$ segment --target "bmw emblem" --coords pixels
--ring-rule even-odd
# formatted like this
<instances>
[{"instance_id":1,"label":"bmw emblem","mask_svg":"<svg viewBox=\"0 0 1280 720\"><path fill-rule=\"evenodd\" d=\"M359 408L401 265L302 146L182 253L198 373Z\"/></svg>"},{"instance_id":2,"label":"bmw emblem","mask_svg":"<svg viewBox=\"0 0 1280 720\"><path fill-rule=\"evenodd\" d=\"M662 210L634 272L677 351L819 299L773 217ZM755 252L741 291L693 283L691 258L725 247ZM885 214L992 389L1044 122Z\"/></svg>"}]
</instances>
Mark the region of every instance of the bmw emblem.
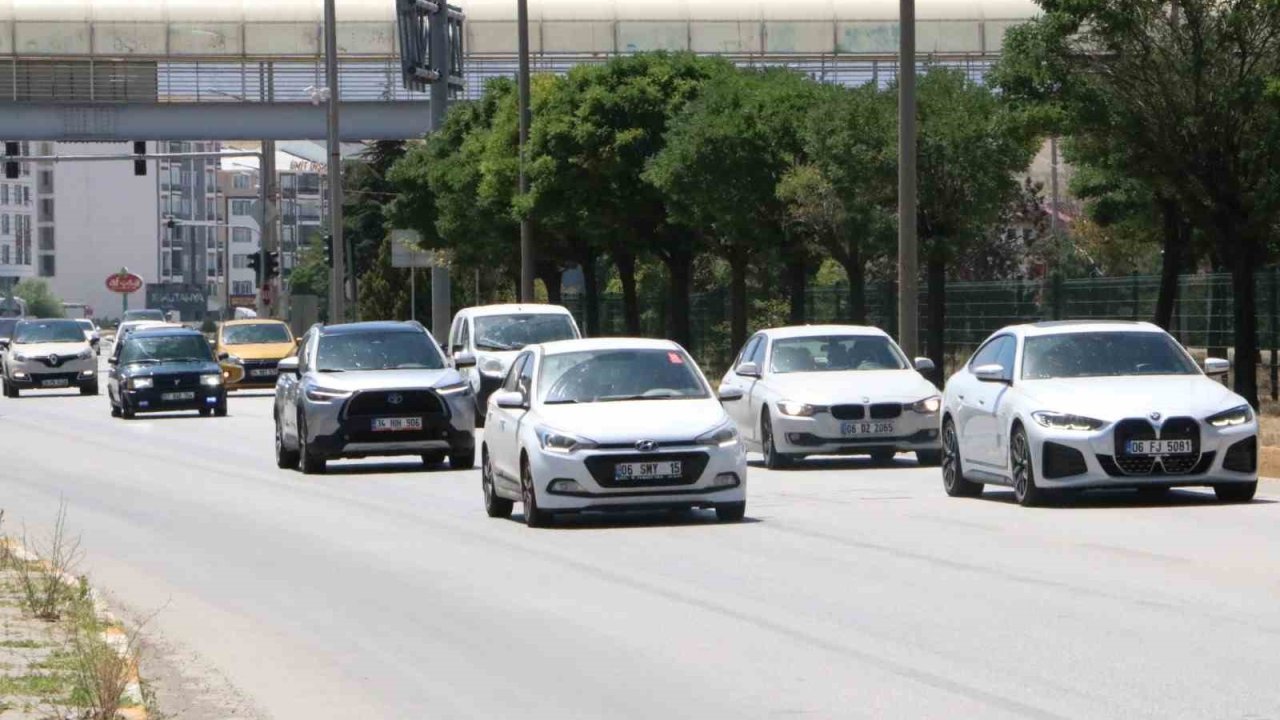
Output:
<instances>
[{"instance_id":1,"label":"bmw emblem","mask_svg":"<svg viewBox=\"0 0 1280 720\"><path fill-rule=\"evenodd\" d=\"M403 396L398 393L392 393L387 396L387 400L388 404L397 406L402 404L404 400Z\"/></svg>"},{"instance_id":2,"label":"bmw emblem","mask_svg":"<svg viewBox=\"0 0 1280 720\"><path fill-rule=\"evenodd\" d=\"M638 451L645 452L654 452L658 447L658 442L651 440L642 440L635 443L635 446Z\"/></svg>"},{"instance_id":3,"label":"bmw emblem","mask_svg":"<svg viewBox=\"0 0 1280 720\"><path fill-rule=\"evenodd\" d=\"M1163 415L1158 412L1151 412L1148 417L1153 421L1159 421Z\"/></svg>"}]
</instances>

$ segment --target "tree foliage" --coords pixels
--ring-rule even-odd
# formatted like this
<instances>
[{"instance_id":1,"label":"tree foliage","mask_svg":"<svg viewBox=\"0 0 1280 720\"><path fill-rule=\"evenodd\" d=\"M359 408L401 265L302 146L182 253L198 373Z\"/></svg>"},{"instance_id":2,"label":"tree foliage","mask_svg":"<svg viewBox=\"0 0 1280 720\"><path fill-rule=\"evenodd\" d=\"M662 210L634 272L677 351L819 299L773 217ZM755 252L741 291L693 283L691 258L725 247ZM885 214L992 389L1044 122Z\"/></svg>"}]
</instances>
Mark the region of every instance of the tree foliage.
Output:
<instances>
[{"instance_id":1,"label":"tree foliage","mask_svg":"<svg viewBox=\"0 0 1280 720\"><path fill-rule=\"evenodd\" d=\"M64 318L64 310L62 304L62 300L55 295L47 282L42 279L28 279L20 280L13 288L13 295L27 302L27 314L32 317L43 318Z\"/></svg>"}]
</instances>

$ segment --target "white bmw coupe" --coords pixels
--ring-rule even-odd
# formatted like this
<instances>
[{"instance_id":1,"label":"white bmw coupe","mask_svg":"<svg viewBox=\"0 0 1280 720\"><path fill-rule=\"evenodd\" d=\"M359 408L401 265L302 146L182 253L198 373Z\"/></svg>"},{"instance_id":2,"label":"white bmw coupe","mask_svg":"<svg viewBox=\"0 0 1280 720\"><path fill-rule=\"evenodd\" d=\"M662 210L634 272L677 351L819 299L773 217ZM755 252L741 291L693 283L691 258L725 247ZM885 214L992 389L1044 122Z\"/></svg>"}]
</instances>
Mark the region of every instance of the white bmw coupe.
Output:
<instances>
[{"instance_id":1,"label":"white bmw coupe","mask_svg":"<svg viewBox=\"0 0 1280 720\"><path fill-rule=\"evenodd\" d=\"M995 333L945 385L942 420L944 489L950 496L977 496L986 483L1012 486L1019 505L1039 505L1053 489L1134 488L1154 494L1176 486L1211 486L1222 501L1251 501L1257 488L1257 421L1247 401L1207 375L1223 375L1229 368L1226 360L1208 359L1203 372L1175 339L1153 324L1118 322L1047 322L1009 327Z\"/></svg>"}]
</instances>

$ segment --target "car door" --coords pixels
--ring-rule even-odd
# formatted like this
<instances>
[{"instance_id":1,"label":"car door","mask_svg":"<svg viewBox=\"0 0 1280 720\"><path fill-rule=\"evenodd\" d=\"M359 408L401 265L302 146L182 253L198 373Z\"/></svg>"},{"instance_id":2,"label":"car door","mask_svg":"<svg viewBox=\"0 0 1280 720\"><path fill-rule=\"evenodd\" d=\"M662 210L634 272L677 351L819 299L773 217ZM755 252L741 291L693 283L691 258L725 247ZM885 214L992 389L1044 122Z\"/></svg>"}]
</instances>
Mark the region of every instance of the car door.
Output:
<instances>
[{"instance_id":1,"label":"car door","mask_svg":"<svg viewBox=\"0 0 1280 720\"><path fill-rule=\"evenodd\" d=\"M755 335L745 344L740 354L734 361L732 366L722 380L722 386L732 387L741 390L745 396L742 401L726 403L725 407L726 411L736 424L740 434L748 438L752 437L751 428L752 423L748 407L750 400L751 391L756 382L756 378L742 376L737 373L737 367L748 361L763 343L765 338L761 335Z\"/></svg>"},{"instance_id":2,"label":"car door","mask_svg":"<svg viewBox=\"0 0 1280 720\"><path fill-rule=\"evenodd\" d=\"M485 440L489 450L491 463L497 480L510 487L518 487L519 469L519 456L518 433L520 422L527 410L520 408L503 408L496 406L491 397L487 415L485 429ZM508 372L499 392L519 392L522 374L531 362L532 352L523 352L516 358Z\"/></svg>"},{"instance_id":3,"label":"car door","mask_svg":"<svg viewBox=\"0 0 1280 720\"><path fill-rule=\"evenodd\" d=\"M276 394L278 409L282 430L285 436L296 441L298 437L298 420L297 415L301 378L310 368L309 360L315 340L315 333L309 331L304 337L296 352L299 362L299 374L283 373L278 374Z\"/></svg>"},{"instance_id":4,"label":"car door","mask_svg":"<svg viewBox=\"0 0 1280 720\"><path fill-rule=\"evenodd\" d=\"M1004 400L1013 374L1013 359L1016 353L1016 339L1010 335L1000 335L990 340L975 355L967 368L968 382L962 387L963 393L957 396L961 404L959 427L962 456L966 462L991 468L1004 467L1006 454L1002 448L1003 433L997 418L1006 404ZM1005 382L980 381L971 372L979 366L997 364L1004 367Z\"/></svg>"}]
</instances>

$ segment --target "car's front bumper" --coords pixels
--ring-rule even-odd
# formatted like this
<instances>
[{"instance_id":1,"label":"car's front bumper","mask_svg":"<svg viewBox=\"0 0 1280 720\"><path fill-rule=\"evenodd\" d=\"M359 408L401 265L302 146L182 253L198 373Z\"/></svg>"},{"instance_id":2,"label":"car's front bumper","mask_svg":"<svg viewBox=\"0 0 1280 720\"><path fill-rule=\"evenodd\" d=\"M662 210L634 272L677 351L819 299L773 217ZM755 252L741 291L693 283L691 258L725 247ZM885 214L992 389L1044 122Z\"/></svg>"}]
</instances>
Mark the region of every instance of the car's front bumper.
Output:
<instances>
[{"instance_id":1,"label":"car's front bumper","mask_svg":"<svg viewBox=\"0 0 1280 720\"><path fill-rule=\"evenodd\" d=\"M227 401L225 386L202 386L198 388L183 388L178 390L150 388L139 390L127 389L122 392L122 402L132 411L141 413L154 412L171 412L212 409L225 405ZM176 393L193 393L190 399L166 399L164 395L172 395Z\"/></svg>"},{"instance_id":2,"label":"car's front bumper","mask_svg":"<svg viewBox=\"0 0 1280 720\"><path fill-rule=\"evenodd\" d=\"M745 450L741 442L728 446L697 446L664 448L654 453L638 454L632 449L604 450L581 450L566 454L550 453L535 448L530 451L530 471L534 479L538 508L551 512L635 510L658 508L707 508L746 501L747 466ZM610 475L614 463L619 461L636 462L662 461L665 457L696 463L687 468L702 467L696 472L689 471L687 478L669 481L632 482L612 480ZM704 464L698 456L705 456Z\"/></svg>"},{"instance_id":3,"label":"car's front bumper","mask_svg":"<svg viewBox=\"0 0 1280 720\"><path fill-rule=\"evenodd\" d=\"M346 411L351 398L320 402L304 399L308 442L316 455L329 458L407 455L443 452L450 453L466 452L474 449L475 408L474 396L469 392L438 396L443 404L444 413L420 411L408 412L387 412L377 417L420 417L423 421L423 430L375 432L372 428L372 416L350 414ZM405 389L400 392L429 391L425 388ZM367 392L391 392L387 389Z\"/></svg>"},{"instance_id":4,"label":"car's front bumper","mask_svg":"<svg viewBox=\"0 0 1280 720\"><path fill-rule=\"evenodd\" d=\"M70 387L74 388L92 386L98 384L98 374L93 359L88 360L67 362L55 368L34 361L18 362L10 360L6 368L7 381L17 389L54 389Z\"/></svg>"},{"instance_id":5,"label":"car's front bumper","mask_svg":"<svg viewBox=\"0 0 1280 720\"><path fill-rule=\"evenodd\" d=\"M1234 427L1218 428L1200 422L1197 452L1193 455L1173 457L1168 461L1152 462L1150 471L1137 462L1138 468L1119 452L1114 423L1098 431L1086 432L1045 428L1033 422L1027 428L1035 464L1037 485L1049 488L1071 489L1154 486L1202 486L1236 482L1253 482L1257 480L1257 424L1253 422Z\"/></svg>"},{"instance_id":6,"label":"car's front bumper","mask_svg":"<svg viewBox=\"0 0 1280 720\"><path fill-rule=\"evenodd\" d=\"M880 420L839 420L829 412L821 412L809 417L796 417L773 412L770 417L775 447L779 453L791 455L841 455L862 454L889 449L900 452L939 450L941 446L939 435L939 415L935 413L928 414L904 411L899 417ZM892 431L875 434L848 434L844 425L871 426L892 422Z\"/></svg>"},{"instance_id":7,"label":"car's front bumper","mask_svg":"<svg viewBox=\"0 0 1280 720\"><path fill-rule=\"evenodd\" d=\"M241 380L228 386L229 390L258 389L270 389L276 386L278 378L278 367L279 359L273 360L243 360L244 374Z\"/></svg>"}]
</instances>

